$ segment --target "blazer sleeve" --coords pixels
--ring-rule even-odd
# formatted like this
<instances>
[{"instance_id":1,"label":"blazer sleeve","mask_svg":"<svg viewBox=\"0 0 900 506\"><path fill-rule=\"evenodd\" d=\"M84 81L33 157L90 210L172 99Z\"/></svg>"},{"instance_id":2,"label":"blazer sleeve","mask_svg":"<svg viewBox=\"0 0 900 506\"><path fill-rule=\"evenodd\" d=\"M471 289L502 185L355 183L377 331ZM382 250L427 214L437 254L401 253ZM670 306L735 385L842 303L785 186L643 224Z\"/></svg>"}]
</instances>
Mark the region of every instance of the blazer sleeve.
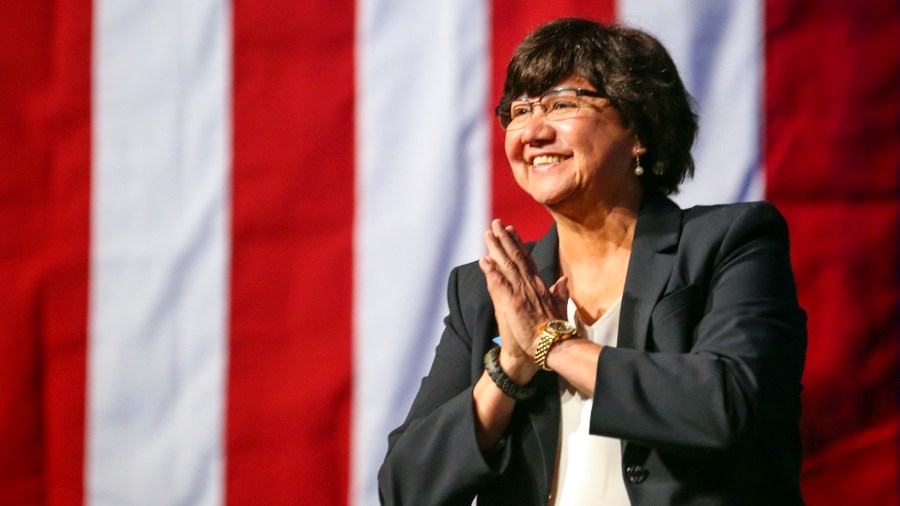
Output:
<instances>
[{"instance_id":1,"label":"blazer sleeve","mask_svg":"<svg viewBox=\"0 0 900 506\"><path fill-rule=\"evenodd\" d=\"M445 329L439 342L430 371L423 380L405 422L389 435L387 455L378 474L379 494L382 505L471 505L477 491L485 482L498 475L508 463L511 454L508 447L500 447L488 461L478 447L475 435L475 417L473 399L474 375L479 366L474 364L472 338L464 324L461 305L460 268L451 271L448 289L449 314L445 319Z\"/></svg>"},{"instance_id":2,"label":"blazer sleeve","mask_svg":"<svg viewBox=\"0 0 900 506\"><path fill-rule=\"evenodd\" d=\"M721 450L732 448L751 434L777 433L778 429L796 425L799 415L799 397L806 346L806 314L798 305L789 255L787 225L773 205L760 203L743 207L717 238L703 237L693 238L712 246L703 276L706 298L700 301L702 315L693 330L692 345L688 353L654 352L607 347L602 350L598 364L590 428L591 433L619 438L655 448L674 451ZM686 235L681 241L692 241Z\"/></svg>"}]
</instances>

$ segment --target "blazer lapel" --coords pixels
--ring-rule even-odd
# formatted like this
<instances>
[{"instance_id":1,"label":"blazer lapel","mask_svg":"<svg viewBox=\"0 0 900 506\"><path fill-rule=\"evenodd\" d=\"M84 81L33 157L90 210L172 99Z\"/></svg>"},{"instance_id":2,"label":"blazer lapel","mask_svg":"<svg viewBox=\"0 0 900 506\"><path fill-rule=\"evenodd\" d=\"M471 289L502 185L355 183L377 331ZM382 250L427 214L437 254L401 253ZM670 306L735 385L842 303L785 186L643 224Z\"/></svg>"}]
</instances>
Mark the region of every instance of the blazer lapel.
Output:
<instances>
[{"instance_id":1,"label":"blazer lapel","mask_svg":"<svg viewBox=\"0 0 900 506\"><path fill-rule=\"evenodd\" d=\"M535 245L531 252L532 257L543 281L547 287L551 286L558 280L558 236L556 223L554 222L549 230Z\"/></svg>"},{"instance_id":2,"label":"blazer lapel","mask_svg":"<svg viewBox=\"0 0 900 506\"><path fill-rule=\"evenodd\" d=\"M651 312L660 297L671 276L677 247L681 231L681 209L668 198L650 198L639 212L625 284L621 309L617 347L643 350L646 346L646 339Z\"/></svg>"}]
</instances>

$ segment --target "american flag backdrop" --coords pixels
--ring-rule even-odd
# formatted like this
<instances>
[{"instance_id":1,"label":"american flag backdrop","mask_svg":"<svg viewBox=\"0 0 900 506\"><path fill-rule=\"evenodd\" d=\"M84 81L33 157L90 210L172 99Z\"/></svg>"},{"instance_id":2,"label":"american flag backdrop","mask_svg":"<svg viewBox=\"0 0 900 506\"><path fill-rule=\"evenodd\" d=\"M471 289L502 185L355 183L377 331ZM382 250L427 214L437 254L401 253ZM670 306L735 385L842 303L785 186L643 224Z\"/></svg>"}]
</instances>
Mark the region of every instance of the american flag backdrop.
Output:
<instances>
[{"instance_id":1,"label":"american flag backdrop","mask_svg":"<svg viewBox=\"0 0 900 506\"><path fill-rule=\"evenodd\" d=\"M804 492L809 505L900 505L900 368L900 4L895 0L542 0L329 0L16 0L0 3L0 505L377 505L376 473L386 449L386 435L405 415L439 338L448 269L482 255L481 231L498 216L532 240L544 233L550 218L514 186L502 150L502 134L492 114L511 51L527 32L549 19L571 15L635 25L656 34L673 54L701 115L697 176L675 199L683 205L767 198L788 218L801 303L811 316L804 398Z\"/></svg>"}]
</instances>

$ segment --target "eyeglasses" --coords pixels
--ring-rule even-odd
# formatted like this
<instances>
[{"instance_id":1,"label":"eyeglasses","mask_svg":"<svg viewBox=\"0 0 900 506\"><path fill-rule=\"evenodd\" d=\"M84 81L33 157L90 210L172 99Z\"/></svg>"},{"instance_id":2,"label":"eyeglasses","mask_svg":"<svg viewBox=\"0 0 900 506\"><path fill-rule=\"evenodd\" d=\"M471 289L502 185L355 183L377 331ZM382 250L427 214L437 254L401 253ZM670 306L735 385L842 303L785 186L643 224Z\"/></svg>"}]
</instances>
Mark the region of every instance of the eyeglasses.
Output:
<instances>
[{"instance_id":1,"label":"eyeglasses","mask_svg":"<svg viewBox=\"0 0 900 506\"><path fill-rule=\"evenodd\" d=\"M523 128L533 113L535 105L540 105L547 119L553 121L573 118L578 114L582 101L582 97L593 97L604 98L602 94L596 91L577 88L559 88L550 91L532 101L521 99L506 103L502 103L495 109L495 113L498 117L502 128L507 131L515 130Z\"/></svg>"}]
</instances>

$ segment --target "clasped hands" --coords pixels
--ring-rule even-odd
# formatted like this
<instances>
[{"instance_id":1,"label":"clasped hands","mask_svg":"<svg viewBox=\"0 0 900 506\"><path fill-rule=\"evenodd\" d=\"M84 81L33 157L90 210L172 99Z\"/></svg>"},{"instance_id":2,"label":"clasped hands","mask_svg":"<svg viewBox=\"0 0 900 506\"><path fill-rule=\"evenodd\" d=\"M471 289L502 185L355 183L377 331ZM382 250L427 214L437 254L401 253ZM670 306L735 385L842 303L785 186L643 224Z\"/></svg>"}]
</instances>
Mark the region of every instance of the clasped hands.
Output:
<instances>
[{"instance_id":1,"label":"clasped hands","mask_svg":"<svg viewBox=\"0 0 900 506\"><path fill-rule=\"evenodd\" d=\"M539 339L539 326L553 319L566 319L566 305L569 297L565 275L547 289L533 260L512 226L504 226L500 219L494 219L485 234L485 242L489 253L479 260L479 265L487 280L487 287L495 308L495 315L502 344L500 354L501 369L517 384L527 384L539 369L533 359Z\"/></svg>"}]
</instances>

